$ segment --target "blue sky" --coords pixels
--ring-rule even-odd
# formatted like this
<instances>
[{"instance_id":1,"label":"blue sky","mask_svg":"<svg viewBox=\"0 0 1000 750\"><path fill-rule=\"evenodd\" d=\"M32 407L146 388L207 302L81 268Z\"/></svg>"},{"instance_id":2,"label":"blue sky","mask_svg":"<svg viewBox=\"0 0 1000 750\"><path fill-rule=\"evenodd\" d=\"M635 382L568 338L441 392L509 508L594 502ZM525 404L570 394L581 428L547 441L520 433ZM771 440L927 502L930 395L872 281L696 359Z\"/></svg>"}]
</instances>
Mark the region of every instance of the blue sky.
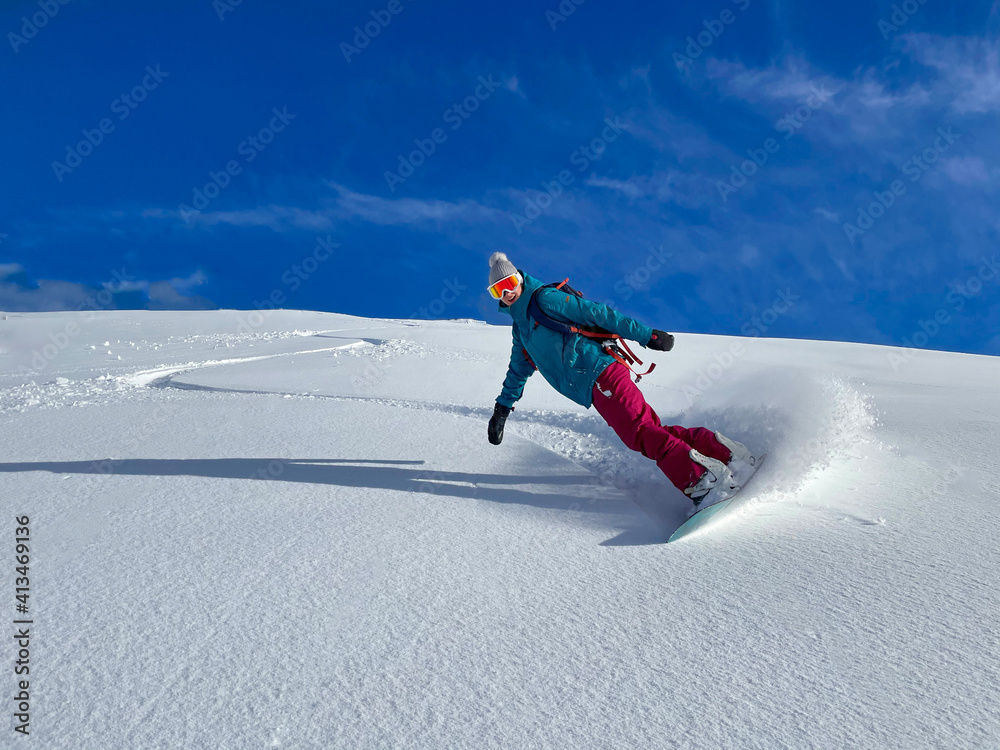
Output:
<instances>
[{"instance_id":1,"label":"blue sky","mask_svg":"<svg viewBox=\"0 0 1000 750\"><path fill-rule=\"evenodd\" d=\"M144 2L38 0L5 4L0 12L2 89L7 108L0 129L5 179L0 184L0 310L76 309L97 299L110 308L244 308L270 304L381 317L476 318L504 322L485 292L488 254L504 249L516 265L545 280L562 279L654 327L679 331L846 340L1000 354L1000 268L996 267L1000 173L1000 2L785 2L781 0L722 0L706 3L571 2L350 2L230 0Z\"/></svg>"}]
</instances>

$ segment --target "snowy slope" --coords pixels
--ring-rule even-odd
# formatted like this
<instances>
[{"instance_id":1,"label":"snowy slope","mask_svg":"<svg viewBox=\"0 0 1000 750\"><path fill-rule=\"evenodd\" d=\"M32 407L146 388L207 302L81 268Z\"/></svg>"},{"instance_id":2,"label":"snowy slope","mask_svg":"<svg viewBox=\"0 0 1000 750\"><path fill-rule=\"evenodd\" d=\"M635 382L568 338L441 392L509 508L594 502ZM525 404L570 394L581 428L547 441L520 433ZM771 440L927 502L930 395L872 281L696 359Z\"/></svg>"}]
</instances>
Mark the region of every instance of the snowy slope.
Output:
<instances>
[{"instance_id":1,"label":"snowy slope","mask_svg":"<svg viewBox=\"0 0 1000 750\"><path fill-rule=\"evenodd\" d=\"M0 323L0 493L4 507L3 556L13 558L14 515L31 515L31 737L16 736L10 708L1 746L64 749L172 748L784 748L994 748L1000 746L1000 598L998 594L1000 359L827 342L726 338L683 334L640 386L665 421L711 426L771 455L754 501L737 517L674 545L661 543L684 518L687 502L645 458L626 450L597 414L561 398L537 375L530 380L499 448L487 443L485 427L504 376L510 331L474 321L413 322L282 310L248 323L247 313L219 312L7 315ZM3 586L13 597L14 579L8 563ZM4 695L15 689L14 676L5 669Z\"/></svg>"}]
</instances>

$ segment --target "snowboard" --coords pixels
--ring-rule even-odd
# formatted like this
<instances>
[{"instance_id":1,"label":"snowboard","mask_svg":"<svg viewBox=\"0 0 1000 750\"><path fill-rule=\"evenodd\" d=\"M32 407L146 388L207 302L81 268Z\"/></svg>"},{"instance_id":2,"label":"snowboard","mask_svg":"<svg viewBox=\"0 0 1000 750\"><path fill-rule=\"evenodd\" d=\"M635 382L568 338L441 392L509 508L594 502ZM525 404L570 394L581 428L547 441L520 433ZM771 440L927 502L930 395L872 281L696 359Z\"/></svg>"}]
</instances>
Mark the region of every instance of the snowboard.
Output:
<instances>
[{"instance_id":1,"label":"snowboard","mask_svg":"<svg viewBox=\"0 0 1000 750\"><path fill-rule=\"evenodd\" d=\"M679 527L673 533L668 539L668 543L676 541L728 514L743 503L741 501L751 497L746 493L746 489L763 466L767 457L766 453L758 457L755 470L736 491L733 495L719 502L698 510L693 514Z\"/></svg>"}]
</instances>

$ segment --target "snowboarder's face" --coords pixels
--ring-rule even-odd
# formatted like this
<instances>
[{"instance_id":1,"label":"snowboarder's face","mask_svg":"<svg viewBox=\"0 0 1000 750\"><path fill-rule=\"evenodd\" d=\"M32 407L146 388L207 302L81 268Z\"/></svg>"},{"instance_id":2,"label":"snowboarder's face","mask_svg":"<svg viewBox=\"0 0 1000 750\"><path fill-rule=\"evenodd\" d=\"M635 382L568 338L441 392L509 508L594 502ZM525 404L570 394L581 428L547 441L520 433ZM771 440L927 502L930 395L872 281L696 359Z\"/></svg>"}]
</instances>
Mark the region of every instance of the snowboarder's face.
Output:
<instances>
[{"instance_id":1,"label":"snowboarder's face","mask_svg":"<svg viewBox=\"0 0 1000 750\"><path fill-rule=\"evenodd\" d=\"M524 283L520 273L517 272L499 280L489 286L488 291L493 298L498 300L505 305L509 305L511 301L516 300L520 293L519 287ZM514 296L510 296L512 292Z\"/></svg>"},{"instance_id":2,"label":"snowboarder's face","mask_svg":"<svg viewBox=\"0 0 1000 750\"><path fill-rule=\"evenodd\" d=\"M504 291L502 299L503 303L508 306L512 305L520 296L523 290L523 284L519 284L514 290Z\"/></svg>"}]
</instances>

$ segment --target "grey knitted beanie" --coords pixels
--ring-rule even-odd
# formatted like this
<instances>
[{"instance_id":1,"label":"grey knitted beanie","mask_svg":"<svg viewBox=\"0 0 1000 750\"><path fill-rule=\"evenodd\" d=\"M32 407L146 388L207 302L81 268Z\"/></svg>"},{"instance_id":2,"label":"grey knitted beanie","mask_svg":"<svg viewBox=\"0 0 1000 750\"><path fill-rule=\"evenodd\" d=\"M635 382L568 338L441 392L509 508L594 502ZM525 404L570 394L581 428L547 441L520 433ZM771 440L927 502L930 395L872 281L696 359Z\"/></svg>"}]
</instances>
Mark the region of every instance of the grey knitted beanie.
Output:
<instances>
[{"instance_id":1,"label":"grey knitted beanie","mask_svg":"<svg viewBox=\"0 0 1000 750\"><path fill-rule=\"evenodd\" d=\"M489 286L507 277L517 273L516 267L511 263L503 252L494 252L489 260L490 265Z\"/></svg>"}]
</instances>

